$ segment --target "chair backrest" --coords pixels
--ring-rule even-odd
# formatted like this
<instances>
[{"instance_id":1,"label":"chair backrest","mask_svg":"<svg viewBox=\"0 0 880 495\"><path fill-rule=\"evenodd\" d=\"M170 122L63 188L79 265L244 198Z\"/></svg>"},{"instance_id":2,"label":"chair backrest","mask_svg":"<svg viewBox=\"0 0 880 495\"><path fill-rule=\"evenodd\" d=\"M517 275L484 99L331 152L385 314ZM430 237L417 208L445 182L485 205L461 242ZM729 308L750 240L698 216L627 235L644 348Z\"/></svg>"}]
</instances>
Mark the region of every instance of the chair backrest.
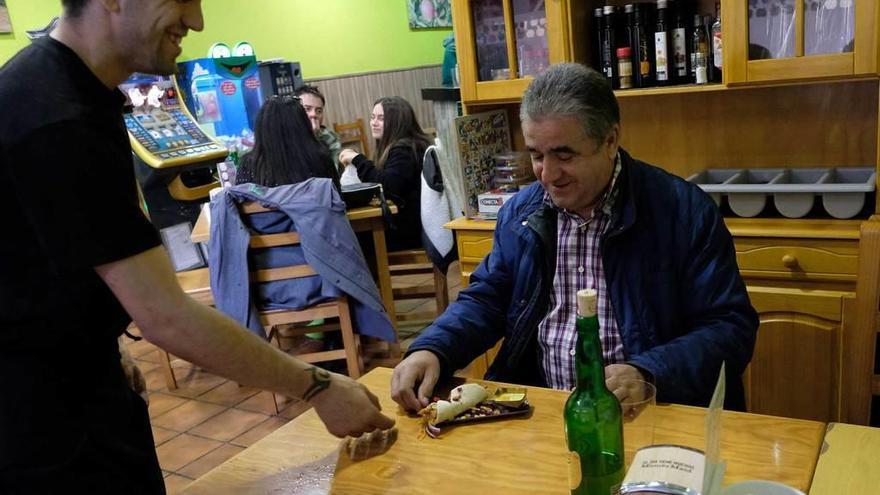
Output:
<instances>
[{"instance_id":1,"label":"chair backrest","mask_svg":"<svg viewBox=\"0 0 880 495\"><path fill-rule=\"evenodd\" d=\"M347 123L335 123L333 126L336 133L340 138L343 148L349 147L358 147L360 152L365 155L369 155L369 149L367 136L365 132L363 118L358 118L355 122Z\"/></svg>"},{"instance_id":2,"label":"chair backrest","mask_svg":"<svg viewBox=\"0 0 880 495\"><path fill-rule=\"evenodd\" d=\"M306 263L266 269L255 269L250 272L250 282L269 282L302 278L317 275L314 269ZM271 234L255 234L250 237L249 249L256 249L286 246L295 246L300 244L300 235L296 231ZM242 215L251 215L269 212L274 210L267 208L256 202L249 201L238 204L238 208Z\"/></svg>"}]
</instances>

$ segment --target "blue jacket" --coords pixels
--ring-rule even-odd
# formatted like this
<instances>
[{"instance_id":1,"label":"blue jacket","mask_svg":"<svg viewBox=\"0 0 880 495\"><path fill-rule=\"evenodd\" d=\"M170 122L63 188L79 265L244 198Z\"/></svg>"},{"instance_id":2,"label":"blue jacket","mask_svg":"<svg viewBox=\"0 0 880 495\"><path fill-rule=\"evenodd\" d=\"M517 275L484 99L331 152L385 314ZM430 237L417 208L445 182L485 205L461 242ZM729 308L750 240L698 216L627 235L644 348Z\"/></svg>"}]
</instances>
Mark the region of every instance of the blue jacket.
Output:
<instances>
[{"instance_id":1,"label":"blue jacket","mask_svg":"<svg viewBox=\"0 0 880 495\"><path fill-rule=\"evenodd\" d=\"M626 361L654 375L660 401L706 406L711 398L722 361L727 364L726 408L745 409L741 376L752 356L758 322L737 267L733 242L717 207L701 189L658 168L639 162L621 150L622 161L620 203L600 244L608 290L622 338ZM502 338L506 339L485 377L490 380L546 386L537 339L538 325L547 313L555 268L557 212L543 202L544 190L537 182L513 197L501 210L494 235L493 249L471 276L470 284L450 307L407 350L431 350L440 357L444 374L462 368Z\"/></svg>"},{"instance_id":2,"label":"blue jacket","mask_svg":"<svg viewBox=\"0 0 880 495\"><path fill-rule=\"evenodd\" d=\"M336 298L344 293L350 295L356 328L359 333L390 341L396 341L396 335L346 215L345 206L330 179L310 179L297 184L268 188L252 184L244 184L225 189L212 200L209 251L210 282L216 307L260 336L266 337L255 307L267 309L299 309ZM301 246L287 246L251 251L250 258L255 268L268 268L290 264L308 263L319 275L300 279L260 283L253 295L249 285L248 250L252 229L262 234L297 231L300 235ZM250 224L245 225L236 204L247 200L255 201L280 211L246 216ZM250 300L256 294L257 301Z\"/></svg>"}]
</instances>

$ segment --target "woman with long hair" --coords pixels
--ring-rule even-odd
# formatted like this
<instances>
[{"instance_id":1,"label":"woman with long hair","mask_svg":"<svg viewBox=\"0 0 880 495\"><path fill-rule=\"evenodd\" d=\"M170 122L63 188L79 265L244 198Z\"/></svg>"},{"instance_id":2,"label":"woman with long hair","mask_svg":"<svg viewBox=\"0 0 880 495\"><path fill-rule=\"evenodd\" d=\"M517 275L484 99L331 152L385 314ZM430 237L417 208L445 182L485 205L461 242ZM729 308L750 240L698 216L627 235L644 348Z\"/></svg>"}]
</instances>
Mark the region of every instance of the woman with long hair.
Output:
<instances>
[{"instance_id":1,"label":"woman with long hair","mask_svg":"<svg viewBox=\"0 0 880 495\"><path fill-rule=\"evenodd\" d=\"M339 177L331 157L316 138L307 114L297 97L272 97L264 103L255 120L255 145L252 151L244 155L237 172L236 184L253 183L268 187L297 183L313 177L332 178L338 190L339 186Z\"/></svg>"},{"instance_id":2,"label":"woman with long hair","mask_svg":"<svg viewBox=\"0 0 880 495\"><path fill-rule=\"evenodd\" d=\"M394 96L380 98L374 102L370 123L371 134L375 140L374 152L372 160L350 149L340 151L339 159L342 164L355 166L360 181L381 183L386 196L398 206L399 213L394 217L394 230L386 231L389 249L393 251L421 247L420 199L422 163L425 151L431 143L431 138L424 133L416 118L413 108L404 98Z\"/></svg>"}]
</instances>

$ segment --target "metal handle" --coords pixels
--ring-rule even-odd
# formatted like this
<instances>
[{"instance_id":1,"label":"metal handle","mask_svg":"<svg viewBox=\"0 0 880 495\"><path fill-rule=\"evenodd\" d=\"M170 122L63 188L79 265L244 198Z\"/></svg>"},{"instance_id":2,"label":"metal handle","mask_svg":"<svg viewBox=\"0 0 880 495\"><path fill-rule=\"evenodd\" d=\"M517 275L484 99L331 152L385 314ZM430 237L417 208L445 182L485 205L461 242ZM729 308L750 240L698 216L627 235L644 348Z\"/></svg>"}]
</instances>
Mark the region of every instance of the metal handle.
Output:
<instances>
[{"instance_id":1,"label":"metal handle","mask_svg":"<svg viewBox=\"0 0 880 495\"><path fill-rule=\"evenodd\" d=\"M794 268L798 265L798 261L795 255L787 254L782 257L782 263L785 267L790 268Z\"/></svg>"}]
</instances>

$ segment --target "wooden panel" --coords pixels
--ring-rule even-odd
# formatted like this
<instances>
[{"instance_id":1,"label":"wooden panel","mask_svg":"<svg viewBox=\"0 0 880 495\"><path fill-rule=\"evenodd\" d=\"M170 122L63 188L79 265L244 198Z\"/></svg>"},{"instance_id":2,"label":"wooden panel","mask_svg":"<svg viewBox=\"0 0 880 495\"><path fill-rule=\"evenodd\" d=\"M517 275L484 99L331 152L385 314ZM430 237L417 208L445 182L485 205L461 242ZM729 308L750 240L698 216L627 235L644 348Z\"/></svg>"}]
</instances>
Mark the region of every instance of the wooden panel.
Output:
<instances>
[{"instance_id":1,"label":"wooden panel","mask_svg":"<svg viewBox=\"0 0 880 495\"><path fill-rule=\"evenodd\" d=\"M459 255L460 259L478 263L490 252L493 246L493 232L479 231L474 232L468 231L458 231L458 237Z\"/></svg>"},{"instance_id":2,"label":"wooden panel","mask_svg":"<svg viewBox=\"0 0 880 495\"><path fill-rule=\"evenodd\" d=\"M332 124L353 122L360 118L368 124L373 101L381 97L397 95L404 98L411 104L422 127L432 127L434 123L434 112L432 102L422 100L421 88L439 86L441 79L441 70L439 65L347 75L330 78L310 79L305 82L317 86L326 98L324 125L332 128ZM438 57L442 47L437 46Z\"/></svg>"},{"instance_id":3,"label":"wooden panel","mask_svg":"<svg viewBox=\"0 0 880 495\"><path fill-rule=\"evenodd\" d=\"M864 74L877 73L880 68L880 47L878 47L878 26L880 26L880 7L877 0L856 0L855 21L855 49L854 74Z\"/></svg>"},{"instance_id":4,"label":"wooden panel","mask_svg":"<svg viewBox=\"0 0 880 495\"><path fill-rule=\"evenodd\" d=\"M840 317L842 294L829 292L819 304L825 306L836 306L838 318L819 318L810 313L835 313L829 308L810 309L808 302L823 299L814 295L803 299L795 290L781 295L778 289L767 289L766 302L764 288L749 287L749 293L753 304L759 312L760 324L756 346L747 376L749 412L823 421L837 418L839 379L837 364L840 336ZM783 304L792 308L786 311L768 311L767 308L778 305L780 295L789 296Z\"/></svg>"},{"instance_id":5,"label":"wooden panel","mask_svg":"<svg viewBox=\"0 0 880 495\"><path fill-rule=\"evenodd\" d=\"M511 28L515 26L512 8L512 0L502 0L503 4L503 10L505 29L505 34L509 73L511 78L518 78L519 76L517 69L517 60L515 36L515 29Z\"/></svg>"},{"instance_id":6,"label":"wooden panel","mask_svg":"<svg viewBox=\"0 0 880 495\"><path fill-rule=\"evenodd\" d=\"M766 238L771 237L789 239L846 239L858 241L860 234L861 220L790 219L768 218L724 218L725 224L734 237L757 237Z\"/></svg>"},{"instance_id":7,"label":"wooden panel","mask_svg":"<svg viewBox=\"0 0 880 495\"><path fill-rule=\"evenodd\" d=\"M842 319L841 299L846 296L852 296L851 292L821 290L795 289L763 286L755 284L748 284L747 289L750 296L752 305L759 314L770 313L794 313L817 319L840 323Z\"/></svg>"},{"instance_id":8,"label":"wooden panel","mask_svg":"<svg viewBox=\"0 0 880 495\"><path fill-rule=\"evenodd\" d=\"M843 83L744 89L714 92L663 95L640 98L623 98L619 100L622 122L622 144L633 156L684 177L708 168L765 167L868 166L877 164L877 139L878 84L875 80Z\"/></svg>"},{"instance_id":9,"label":"wooden panel","mask_svg":"<svg viewBox=\"0 0 880 495\"><path fill-rule=\"evenodd\" d=\"M749 61L747 65L747 76L749 82L800 80L828 77L836 77L854 75L854 53L843 53L841 54L813 55L802 57L778 59L756 60Z\"/></svg>"},{"instance_id":10,"label":"wooden panel","mask_svg":"<svg viewBox=\"0 0 880 495\"><path fill-rule=\"evenodd\" d=\"M828 424L809 494L814 495L863 494L877 493L880 483L880 472L877 468L877 461L880 456L880 429L839 423Z\"/></svg>"},{"instance_id":11,"label":"wooden panel","mask_svg":"<svg viewBox=\"0 0 880 495\"><path fill-rule=\"evenodd\" d=\"M254 236L250 239L249 248L265 248L286 245L295 245L300 243L300 237L298 233L292 232L287 233L270 234Z\"/></svg>"},{"instance_id":12,"label":"wooden panel","mask_svg":"<svg viewBox=\"0 0 880 495\"><path fill-rule=\"evenodd\" d=\"M854 320L845 333L843 342L846 358L843 362L842 376L847 386L842 402L842 421L858 424L868 424L871 406L871 380L873 375L875 346L877 335L878 307L880 303L880 217L874 216L871 220L863 223L854 314Z\"/></svg>"},{"instance_id":13,"label":"wooden panel","mask_svg":"<svg viewBox=\"0 0 880 495\"><path fill-rule=\"evenodd\" d=\"M747 79L748 45L748 3L734 0L721 3L723 34L723 48L722 75L725 84L745 83Z\"/></svg>"},{"instance_id":14,"label":"wooden panel","mask_svg":"<svg viewBox=\"0 0 880 495\"><path fill-rule=\"evenodd\" d=\"M835 280L855 280L858 258L858 241L777 239L773 238L735 238L738 265L744 276L748 277L750 271L758 271L767 276L775 276L796 280L816 279Z\"/></svg>"},{"instance_id":15,"label":"wooden panel","mask_svg":"<svg viewBox=\"0 0 880 495\"><path fill-rule=\"evenodd\" d=\"M568 7L569 0L545 0L544 5L548 27L546 31L549 59L551 64L563 62L572 61L573 59L569 57L569 49L571 33L569 30L568 13Z\"/></svg>"},{"instance_id":16,"label":"wooden panel","mask_svg":"<svg viewBox=\"0 0 880 495\"><path fill-rule=\"evenodd\" d=\"M306 277L318 274L309 265L297 265L293 266L260 270L253 271L249 277L251 282L267 282Z\"/></svg>"},{"instance_id":17,"label":"wooden panel","mask_svg":"<svg viewBox=\"0 0 880 495\"><path fill-rule=\"evenodd\" d=\"M459 67L460 85L460 90L462 101L472 101L476 99L477 63L476 50L472 14L470 10L469 0L453 0L452 7L453 30L456 41L457 61Z\"/></svg>"},{"instance_id":18,"label":"wooden panel","mask_svg":"<svg viewBox=\"0 0 880 495\"><path fill-rule=\"evenodd\" d=\"M475 99L481 103L496 102L518 102L533 79L530 75L522 78L516 79L496 81L485 81L476 83ZM463 102L465 97L462 93Z\"/></svg>"}]
</instances>

